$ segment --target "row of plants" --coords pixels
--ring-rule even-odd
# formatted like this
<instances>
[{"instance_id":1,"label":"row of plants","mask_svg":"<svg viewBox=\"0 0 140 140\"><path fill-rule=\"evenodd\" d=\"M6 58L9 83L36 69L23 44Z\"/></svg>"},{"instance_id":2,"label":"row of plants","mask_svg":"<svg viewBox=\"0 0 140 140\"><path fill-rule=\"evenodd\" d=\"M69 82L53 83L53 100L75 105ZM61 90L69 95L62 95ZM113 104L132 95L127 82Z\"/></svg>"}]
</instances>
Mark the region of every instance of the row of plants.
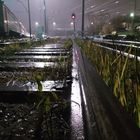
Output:
<instances>
[{"instance_id":1,"label":"row of plants","mask_svg":"<svg viewBox=\"0 0 140 140\"><path fill-rule=\"evenodd\" d=\"M53 39L42 40L34 41L28 41L30 40L22 42L16 41L15 43L7 44L3 45L5 44L2 45L1 43L0 47L1 45L0 50L0 55L12 55L16 52L18 52L24 49L31 48L29 47L34 47L44 45L48 43L55 43L59 41L60 39L58 38Z\"/></svg>"},{"instance_id":2,"label":"row of plants","mask_svg":"<svg viewBox=\"0 0 140 140\"><path fill-rule=\"evenodd\" d=\"M29 68L24 68L20 69L20 73L18 69L18 67L14 72L10 72L10 73L5 71L0 73L1 81L0 83L5 84L9 83L10 85L12 81L15 85L16 83L20 83L24 84L28 82L28 81L35 82L36 82L36 77L40 77L39 79L42 81L48 80L52 80L53 79L54 81L59 79L60 80L66 79L67 76L71 74L72 60L72 41L70 40L66 40L62 46L63 49L69 52L66 56L61 55L61 51L60 54L60 55L55 58L51 57L49 59L45 59L45 62L54 62L54 65L50 67L44 67L44 69L37 69L32 68L28 69ZM18 47L14 46L9 46L8 51L7 49L6 54L11 55L12 55L12 50L14 54L18 49L18 51L22 49ZM31 62L30 59L27 61ZM34 61L37 62L41 62L39 61ZM44 59L43 60L44 62Z\"/></svg>"},{"instance_id":3,"label":"row of plants","mask_svg":"<svg viewBox=\"0 0 140 140\"><path fill-rule=\"evenodd\" d=\"M121 104L127 111L135 121L139 128L140 126L140 63L137 59L137 55L134 59L130 59L129 56L124 56L122 52L118 53L117 52L108 50L99 46L99 45L87 40L83 41L84 40L77 40L77 42L82 49L82 50L90 61L94 66L105 82L111 89L115 96L117 97ZM131 47L124 50L129 54L131 54L132 48Z\"/></svg>"},{"instance_id":4,"label":"row of plants","mask_svg":"<svg viewBox=\"0 0 140 140\"><path fill-rule=\"evenodd\" d=\"M70 138L70 125L69 121L70 113L70 92L72 77L71 78L72 58L72 41L70 40L65 40L62 45L63 45L62 49L66 49L69 52L66 57L60 55L54 62L58 64L51 67L46 67L43 69L38 69L32 68L28 69L26 68L18 69L18 68L14 71L8 72L4 71L0 73L0 83L8 85L11 84L13 85L17 83L25 84L28 82L36 83L38 87L38 91L36 95L37 97L35 101L34 106L35 110L37 110L38 118L35 131L34 134L37 140L38 139L46 139L50 140L65 139L63 140ZM63 86L62 93L52 92L44 92L43 90L43 86L42 82L47 81L47 80L51 80L55 82L55 85L51 87L55 88L59 82L63 81ZM13 45L11 50L7 50L5 54L6 55L11 55L18 51L20 51L26 47L24 47L20 48ZM52 43L56 43L55 41L51 41ZM41 44L44 45L46 44Z\"/></svg>"},{"instance_id":5,"label":"row of plants","mask_svg":"<svg viewBox=\"0 0 140 140\"><path fill-rule=\"evenodd\" d=\"M73 80L69 77L71 77L72 59L72 41L70 40L66 40L64 43L63 48L68 49L70 53L69 54L68 58L66 60L63 56L58 58L57 63L58 65L56 69L54 68L46 75L45 73L45 76L40 73L41 74L35 76L36 81L38 85L38 93L39 97L36 103L36 106L39 111L40 111L39 124L38 123L39 126L37 132L38 135L37 138L40 139L40 133L43 129L42 137L45 139L52 140L63 139L61 140L70 139L70 124L69 120L70 112L70 103L71 103L70 99L70 95L71 81L67 87L67 80ZM61 94L53 92L47 93L49 94L44 94L44 92L42 92L42 86L41 81L44 79L42 78L48 76L47 75L49 75L51 76L51 80L56 81L59 79L59 80L63 81L63 87L64 85L63 93Z\"/></svg>"}]
</instances>

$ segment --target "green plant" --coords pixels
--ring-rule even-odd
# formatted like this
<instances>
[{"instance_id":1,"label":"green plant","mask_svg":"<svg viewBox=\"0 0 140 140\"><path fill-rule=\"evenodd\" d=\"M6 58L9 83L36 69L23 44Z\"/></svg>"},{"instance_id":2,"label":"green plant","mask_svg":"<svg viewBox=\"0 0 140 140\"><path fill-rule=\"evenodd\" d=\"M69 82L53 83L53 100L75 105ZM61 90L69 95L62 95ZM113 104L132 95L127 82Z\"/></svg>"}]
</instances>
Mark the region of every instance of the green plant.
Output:
<instances>
[{"instance_id":1,"label":"green plant","mask_svg":"<svg viewBox=\"0 0 140 140\"><path fill-rule=\"evenodd\" d=\"M67 39L64 43L63 48L71 50L70 49L72 48L72 44L73 44L71 39Z\"/></svg>"},{"instance_id":2,"label":"green plant","mask_svg":"<svg viewBox=\"0 0 140 140\"><path fill-rule=\"evenodd\" d=\"M62 95L57 94L54 92L50 92L46 93L42 91L43 89L42 82L44 78L44 77L48 77L49 74L51 78L51 80L56 81L59 79L61 81L63 81L63 85L65 88L66 84L66 79L68 75L69 75L71 70L72 60L71 54L66 58L65 58L62 56L59 57L59 59L57 59L57 67L51 68L48 75L47 72L48 68L46 69L45 67L44 73L39 73L36 75L35 76L35 80L38 86L38 99L36 103L36 106L40 113L38 128L36 132L38 132L40 131L41 127L40 125L43 123L47 130L46 132L45 139L53 140L57 138L58 137L66 137L67 133L71 132L70 131L70 127L65 117L68 115L70 109L70 105L71 101L70 100L66 100ZM65 43L64 48L70 50L72 46L71 41L69 41ZM37 133L38 134L37 136L39 140L39 134Z\"/></svg>"},{"instance_id":3,"label":"green plant","mask_svg":"<svg viewBox=\"0 0 140 140\"><path fill-rule=\"evenodd\" d=\"M114 93L114 94L118 99L122 105L129 113L136 122L139 127L140 127L140 63L138 60L134 59L129 59L129 55L127 55L127 57L123 55L121 51L120 52L120 53L113 52L104 48L101 47L97 44L91 43L91 41L76 40L80 47L81 46L82 50L90 61L95 67L97 71L102 77L103 79L106 83L111 89ZM131 46L125 50L128 54L130 54L132 50Z\"/></svg>"}]
</instances>

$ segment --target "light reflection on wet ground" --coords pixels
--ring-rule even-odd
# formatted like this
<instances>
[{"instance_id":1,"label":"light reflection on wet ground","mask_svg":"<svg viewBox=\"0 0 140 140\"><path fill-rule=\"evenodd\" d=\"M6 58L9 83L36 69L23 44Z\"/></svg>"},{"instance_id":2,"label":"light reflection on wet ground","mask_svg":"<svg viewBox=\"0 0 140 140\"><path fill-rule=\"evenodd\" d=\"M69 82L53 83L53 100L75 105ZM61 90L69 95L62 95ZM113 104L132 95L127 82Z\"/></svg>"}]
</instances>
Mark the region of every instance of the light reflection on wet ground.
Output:
<instances>
[{"instance_id":1,"label":"light reflection on wet ground","mask_svg":"<svg viewBox=\"0 0 140 140\"><path fill-rule=\"evenodd\" d=\"M8 84L10 81L10 85L9 83L6 87L7 83L4 83L0 85L0 90L3 91L15 91L13 90L20 91L37 91L38 89L37 84L36 82L28 81L26 79L26 83L20 81L19 83L18 79L19 77L16 76L21 69L25 70L37 68L39 69L48 68L56 68L58 65L58 61L57 63L56 58L61 59L59 58L63 58L60 56L56 55L56 53L60 55L64 52L61 52L62 44L48 44L46 45L41 47L37 47L30 49L29 48L28 54L32 53L32 55L25 54L28 52L22 52L16 53L19 55L8 56L4 56L3 59L1 55L0 67L1 73L1 74L5 74L0 78L9 77L10 77L11 74L10 73L14 72L14 75L9 79ZM56 81L48 81L46 78L46 81L42 81L41 83L43 88L43 91L56 91L56 89L61 89L63 85L63 84L59 79L59 83ZM55 59L55 61L53 61L49 62L49 59ZM53 50L51 51L53 52L44 52L48 50L49 47L49 50ZM40 51L36 52L37 50L39 50L42 49L41 53ZM54 53L54 55L49 55L47 54L49 53L49 54ZM63 66L65 64L62 62L61 66ZM58 52L55 52L56 48L57 50ZM23 55L20 55L20 53L23 53ZM22 75L18 75L22 77L24 76ZM67 57L67 56L62 57L65 58ZM34 48L36 51L33 51ZM61 50L59 51L58 50L59 48ZM28 62L27 60L28 57ZM26 73L25 76L26 78ZM14 71L15 69L15 73ZM67 54L67 51L66 52ZM29 69L26 69L27 68ZM16 73L17 71L17 74ZM13 78L14 77L16 78Z\"/></svg>"},{"instance_id":2,"label":"light reflection on wet ground","mask_svg":"<svg viewBox=\"0 0 140 140\"><path fill-rule=\"evenodd\" d=\"M82 108L81 103L80 88L78 76L78 67L76 63L76 59L74 54L73 57L73 67L72 74L73 80L72 87L71 102L72 100L71 107L71 124L72 130L71 134L72 136L71 135L72 138L70 139L75 140L82 140L86 139L84 137L84 128L83 123Z\"/></svg>"},{"instance_id":3,"label":"light reflection on wet ground","mask_svg":"<svg viewBox=\"0 0 140 140\"><path fill-rule=\"evenodd\" d=\"M57 65L57 63L51 62L8 62L2 63L4 62L1 63L0 61L0 68L6 68L4 67L13 68L23 68L21 67L26 68L39 68L52 67L56 67Z\"/></svg>"},{"instance_id":4,"label":"light reflection on wet ground","mask_svg":"<svg viewBox=\"0 0 140 140\"><path fill-rule=\"evenodd\" d=\"M56 49L52 48L48 48L50 49L46 48L48 49L44 48L34 48L36 49L33 48L31 49L25 49L24 52L52 52L53 51L58 52L62 51L60 52L66 51L66 49L63 49L59 48L61 49L57 48Z\"/></svg>"},{"instance_id":5,"label":"light reflection on wet ground","mask_svg":"<svg viewBox=\"0 0 140 140\"><path fill-rule=\"evenodd\" d=\"M54 57L54 58L57 56L53 56L39 55L40 56L36 55L32 55L28 56L30 55L25 55L19 56L13 55L15 56L11 56L7 57L8 56L0 57L0 59L4 60L3 59L9 60L12 59L26 59L27 58L29 59L32 58L30 59L34 58L38 59L36 58L41 59L48 59Z\"/></svg>"},{"instance_id":6,"label":"light reflection on wet ground","mask_svg":"<svg viewBox=\"0 0 140 140\"><path fill-rule=\"evenodd\" d=\"M23 55L17 56L19 55L16 55L7 57L3 56L5 57L0 57L1 62L4 60L14 60L14 58L16 62L18 58L19 62L21 59L25 60L29 59L28 60L32 59L30 60L36 59L34 60L39 60L40 59L41 60L42 58L42 62L44 58L44 60L47 59L54 59L58 58L58 59L62 58L62 56L58 56L52 55L54 56L48 55ZM63 58L67 58L67 56L63 56Z\"/></svg>"},{"instance_id":7,"label":"light reflection on wet ground","mask_svg":"<svg viewBox=\"0 0 140 140\"><path fill-rule=\"evenodd\" d=\"M0 87L0 91L38 91L38 86L36 82L28 82L23 84L21 83L15 82L17 81L12 81L6 88L6 85L2 85L1 83ZM49 80L45 81L41 81L42 87L42 91L61 91L63 87L63 81L54 81Z\"/></svg>"},{"instance_id":8,"label":"light reflection on wet ground","mask_svg":"<svg viewBox=\"0 0 140 140\"><path fill-rule=\"evenodd\" d=\"M68 51L63 49L62 44L47 44L47 45L39 47L35 47L30 49L26 49L21 52L14 53L16 54L12 56L5 56L0 58L0 68L5 68L7 67L12 69L13 68L23 68L21 67L28 68L43 68L48 67L57 66L57 63L53 62L54 61L49 62L49 59L53 59L57 58L59 59L63 58L61 57L66 58L69 53ZM48 63L47 61L48 58ZM17 60L18 59L20 60Z\"/></svg>"},{"instance_id":9,"label":"light reflection on wet ground","mask_svg":"<svg viewBox=\"0 0 140 140\"><path fill-rule=\"evenodd\" d=\"M43 52L37 51L39 52L35 51L37 52L21 52L14 54L17 55L34 55L32 54L39 55L65 55L70 53L68 52L54 52L56 51L48 52Z\"/></svg>"}]
</instances>

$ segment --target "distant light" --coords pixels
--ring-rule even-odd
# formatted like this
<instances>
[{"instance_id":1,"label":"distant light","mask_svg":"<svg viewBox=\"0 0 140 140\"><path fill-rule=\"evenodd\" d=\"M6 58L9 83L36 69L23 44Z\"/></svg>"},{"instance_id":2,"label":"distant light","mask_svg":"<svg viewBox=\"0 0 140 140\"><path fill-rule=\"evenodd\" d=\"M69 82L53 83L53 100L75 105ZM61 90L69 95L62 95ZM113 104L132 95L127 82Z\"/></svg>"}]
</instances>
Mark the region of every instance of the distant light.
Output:
<instances>
[{"instance_id":1,"label":"distant light","mask_svg":"<svg viewBox=\"0 0 140 140\"><path fill-rule=\"evenodd\" d=\"M40 24L37 22L35 22L35 25L38 26Z\"/></svg>"},{"instance_id":2,"label":"distant light","mask_svg":"<svg viewBox=\"0 0 140 140\"><path fill-rule=\"evenodd\" d=\"M56 26L56 22L53 22L53 26Z\"/></svg>"},{"instance_id":3,"label":"distant light","mask_svg":"<svg viewBox=\"0 0 140 140\"><path fill-rule=\"evenodd\" d=\"M72 16L72 19L76 18L74 17L76 16Z\"/></svg>"},{"instance_id":4,"label":"distant light","mask_svg":"<svg viewBox=\"0 0 140 140\"><path fill-rule=\"evenodd\" d=\"M106 10L102 9L99 11L103 12Z\"/></svg>"},{"instance_id":5,"label":"distant light","mask_svg":"<svg viewBox=\"0 0 140 140\"><path fill-rule=\"evenodd\" d=\"M120 1L115 1L116 4L120 3L118 2Z\"/></svg>"},{"instance_id":6,"label":"distant light","mask_svg":"<svg viewBox=\"0 0 140 140\"><path fill-rule=\"evenodd\" d=\"M48 35L42 34L42 38L46 38L47 36Z\"/></svg>"},{"instance_id":7,"label":"distant light","mask_svg":"<svg viewBox=\"0 0 140 140\"><path fill-rule=\"evenodd\" d=\"M112 35L116 35L117 33L117 31L112 31Z\"/></svg>"},{"instance_id":8,"label":"distant light","mask_svg":"<svg viewBox=\"0 0 140 140\"><path fill-rule=\"evenodd\" d=\"M134 17L134 12L131 12L130 15L130 17Z\"/></svg>"},{"instance_id":9,"label":"distant light","mask_svg":"<svg viewBox=\"0 0 140 140\"><path fill-rule=\"evenodd\" d=\"M75 13L72 13L71 18L73 19L77 18L76 17Z\"/></svg>"},{"instance_id":10,"label":"distant light","mask_svg":"<svg viewBox=\"0 0 140 140\"><path fill-rule=\"evenodd\" d=\"M119 14L121 12L117 11L116 14Z\"/></svg>"},{"instance_id":11,"label":"distant light","mask_svg":"<svg viewBox=\"0 0 140 140\"><path fill-rule=\"evenodd\" d=\"M74 25L74 23L72 22L69 24Z\"/></svg>"},{"instance_id":12,"label":"distant light","mask_svg":"<svg viewBox=\"0 0 140 140\"><path fill-rule=\"evenodd\" d=\"M91 22L91 25L93 25L93 22Z\"/></svg>"},{"instance_id":13,"label":"distant light","mask_svg":"<svg viewBox=\"0 0 140 140\"><path fill-rule=\"evenodd\" d=\"M8 23L8 21L6 20L4 20L4 23Z\"/></svg>"},{"instance_id":14,"label":"distant light","mask_svg":"<svg viewBox=\"0 0 140 140\"><path fill-rule=\"evenodd\" d=\"M96 5L92 5L91 7L90 5L90 8L94 8L95 6Z\"/></svg>"}]
</instances>

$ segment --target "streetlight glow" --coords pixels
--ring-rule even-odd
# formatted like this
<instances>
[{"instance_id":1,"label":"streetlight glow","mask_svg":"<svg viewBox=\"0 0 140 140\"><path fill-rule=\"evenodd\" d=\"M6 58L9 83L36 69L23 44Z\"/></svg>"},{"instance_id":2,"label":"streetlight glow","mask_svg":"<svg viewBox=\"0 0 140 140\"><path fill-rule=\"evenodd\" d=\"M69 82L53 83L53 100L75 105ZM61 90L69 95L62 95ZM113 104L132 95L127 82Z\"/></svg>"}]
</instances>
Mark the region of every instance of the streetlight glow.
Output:
<instances>
[{"instance_id":1,"label":"streetlight glow","mask_svg":"<svg viewBox=\"0 0 140 140\"><path fill-rule=\"evenodd\" d=\"M115 1L116 4L120 3L118 2L120 1Z\"/></svg>"},{"instance_id":2,"label":"streetlight glow","mask_svg":"<svg viewBox=\"0 0 140 140\"><path fill-rule=\"evenodd\" d=\"M130 15L130 17L134 17L134 12L131 12Z\"/></svg>"},{"instance_id":3,"label":"streetlight glow","mask_svg":"<svg viewBox=\"0 0 140 140\"><path fill-rule=\"evenodd\" d=\"M70 23L73 27L74 23L73 22Z\"/></svg>"},{"instance_id":4,"label":"streetlight glow","mask_svg":"<svg viewBox=\"0 0 140 140\"><path fill-rule=\"evenodd\" d=\"M38 26L40 24L37 22L35 22L35 26Z\"/></svg>"},{"instance_id":5,"label":"streetlight glow","mask_svg":"<svg viewBox=\"0 0 140 140\"><path fill-rule=\"evenodd\" d=\"M53 26L56 26L56 22L53 22Z\"/></svg>"}]
</instances>

